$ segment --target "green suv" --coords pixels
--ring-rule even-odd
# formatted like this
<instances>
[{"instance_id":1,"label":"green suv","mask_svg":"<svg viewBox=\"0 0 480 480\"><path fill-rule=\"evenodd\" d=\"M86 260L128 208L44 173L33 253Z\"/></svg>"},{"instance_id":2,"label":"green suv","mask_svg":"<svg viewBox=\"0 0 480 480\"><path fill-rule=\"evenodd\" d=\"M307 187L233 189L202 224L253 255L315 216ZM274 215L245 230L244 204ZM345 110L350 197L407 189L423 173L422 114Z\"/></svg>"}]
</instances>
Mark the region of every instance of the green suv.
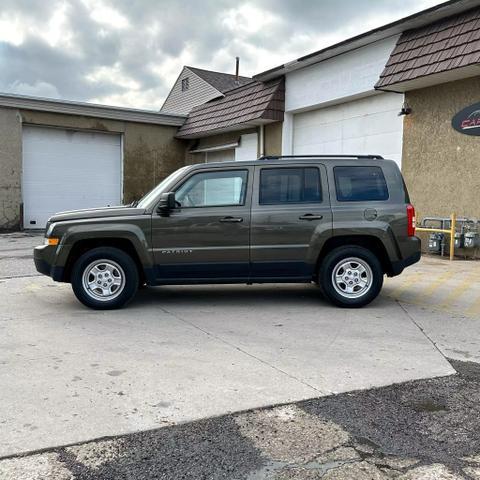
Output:
<instances>
[{"instance_id":1,"label":"green suv","mask_svg":"<svg viewBox=\"0 0 480 480\"><path fill-rule=\"evenodd\" d=\"M381 291L384 275L394 276L420 259L420 241L415 235L415 212L410 202L401 173L395 163L378 156L315 156L266 157L253 161L210 163L187 166L173 173L139 201L127 206L65 212L54 215L47 222L45 244L34 249L34 260L38 271L62 282L70 282L76 296L83 304L96 309L121 308L132 299L140 286L219 283L315 282L330 301L341 307L361 307L372 301Z\"/></svg>"}]
</instances>

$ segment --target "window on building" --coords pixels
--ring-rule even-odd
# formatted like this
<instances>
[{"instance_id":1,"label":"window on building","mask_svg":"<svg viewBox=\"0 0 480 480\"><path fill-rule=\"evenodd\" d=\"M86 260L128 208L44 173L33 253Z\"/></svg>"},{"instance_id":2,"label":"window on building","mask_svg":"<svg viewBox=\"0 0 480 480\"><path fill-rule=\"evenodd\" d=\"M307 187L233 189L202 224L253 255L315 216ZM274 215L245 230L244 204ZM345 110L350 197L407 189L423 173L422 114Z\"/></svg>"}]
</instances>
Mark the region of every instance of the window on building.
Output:
<instances>
[{"instance_id":1,"label":"window on building","mask_svg":"<svg viewBox=\"0 0 480 480\"><path fill-rule=\"evenodd\" d=\"M335 167L334 172L337 200L341 202L360 201L383 201L389 198L386 182L381 168L372 166L346 166L344 167Z\"/></svg>"},{"instance_id":2,"label":"window on building","mask_svg":"<svg viewBox=\"0 0 480 480\"><path fill-rule=\"evenodd\" d=\"M245 201L248 171L244 170L231 170L227 171L220 171L204 172L193 175L183 183L177 191L175 196L177 201L184 207L235 206L244 205Z\"/></svg>"},{"instance_id":3,"label":"window on building","mask_svg":"<svg viewBox=\"0 0 480 480\"><path fill-rule=\"evenodd\" d=\"M187 78L182 79L182 92L187 91L189 88L189 77L185 77Z\"/></svg>"},{"instance_id":4,"label":"window on building","mask_svg":"<svg viewBox=\"0 0 480 480\"><path fill-rule=\"evenodd\" d=\"M322 195L319 169L315 167L306 167L304 168L265 168L261 170L260 181L260 189L259 204L265 204L310 203L322 202Z\"/></svg>"}]
</instances>

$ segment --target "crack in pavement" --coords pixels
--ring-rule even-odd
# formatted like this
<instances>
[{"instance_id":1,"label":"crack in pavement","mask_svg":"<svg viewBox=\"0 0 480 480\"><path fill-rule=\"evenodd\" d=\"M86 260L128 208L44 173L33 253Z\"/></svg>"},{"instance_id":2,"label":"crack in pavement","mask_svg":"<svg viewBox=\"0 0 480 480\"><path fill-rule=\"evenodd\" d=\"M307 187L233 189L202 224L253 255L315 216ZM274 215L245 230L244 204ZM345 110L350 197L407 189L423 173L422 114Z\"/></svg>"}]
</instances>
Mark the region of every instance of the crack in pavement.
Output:
<instances>
[{"instance_id":1,"label":"crack in pavement","mask_svg":"<svg viewBox=\"0 0 480 480\"><path fill-rule=\"evenodd\" d=\"M180 321L200 331L210 337L225 344L247 356L256 360L274 370L310 388L322 396L331 394L334 392L321 390L305 381L279 368L265 360L220 337L188 320L175 313L170 311L163 307L159 307L163 312L168 314Z\"/></svg>"},{"instance_id":2,"label":"crack in pavement","mask_svg":"<svg viewBox=\"0 0 480 480\"><path fill-rule=\"evenodd\" d=\"M431 338L413 317L404 305L400 301L396 300L395 301L410 320L416 327L421 333L432 345L438 352L452 367L456 371L452 364L442 351L438 346L436 342Z\"/></svg>"}]
</instances>

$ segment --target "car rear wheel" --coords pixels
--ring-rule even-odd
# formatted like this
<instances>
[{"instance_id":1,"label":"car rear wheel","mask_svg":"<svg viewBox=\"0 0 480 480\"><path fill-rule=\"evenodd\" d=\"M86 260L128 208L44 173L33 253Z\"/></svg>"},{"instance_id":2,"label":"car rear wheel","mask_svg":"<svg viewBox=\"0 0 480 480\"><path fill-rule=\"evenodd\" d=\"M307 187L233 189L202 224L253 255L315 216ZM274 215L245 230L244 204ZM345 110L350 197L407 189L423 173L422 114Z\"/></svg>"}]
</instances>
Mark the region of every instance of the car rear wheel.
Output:
<instances>
[{"instance_id":1,"label":"car rear wheel","mask_svg":"<svg viewBox=\"0 0 480 480\"><path fill-rule=\"evenodd\" d=\"M376 298L380 292L383 284L383 277L384 273L379 259L368 249L357 246L343 246L335 249L328 253L321 263L319 270L318 280L324 295L337 306L354 308L366 305Z\"/></svg>"},{"instance_id":2,"label":"car rear wheel","mask_svg":"<svg viewBox=\"0 0 480 480\"><path fill-rule=\"evenodd\" d=\"M137 267L133 259L126 253L119 249L111 247L99 247L86 252L77 259L72 269L71 282L73 291L80 302L93 309L114 309L124 307L134 296L139 286L139 276Z\"/></svg>"}]
</instances>

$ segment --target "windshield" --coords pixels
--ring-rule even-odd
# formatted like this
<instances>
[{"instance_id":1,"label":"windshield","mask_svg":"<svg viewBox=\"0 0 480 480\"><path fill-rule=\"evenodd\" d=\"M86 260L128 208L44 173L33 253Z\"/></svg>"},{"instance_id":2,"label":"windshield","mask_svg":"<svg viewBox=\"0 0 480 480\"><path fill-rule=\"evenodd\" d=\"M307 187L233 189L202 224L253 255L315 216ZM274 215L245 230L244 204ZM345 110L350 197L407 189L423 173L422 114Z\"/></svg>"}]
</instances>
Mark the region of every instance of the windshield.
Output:
<instances>
[{"instance_id":1,"label":"windshield","mask_svg":"<svg viewBox=\"0 0 480 480\"><path fill-rule=\"evenodd\" d=\"M174 172L166 178L137 202L136 201L136 205L140 208L147 208L164 190L169 183L173 182L176 178L181 176L185 170L189 168L188 165L187 167L183 167L178 170Z\"/></svg>"}]
</instances>

